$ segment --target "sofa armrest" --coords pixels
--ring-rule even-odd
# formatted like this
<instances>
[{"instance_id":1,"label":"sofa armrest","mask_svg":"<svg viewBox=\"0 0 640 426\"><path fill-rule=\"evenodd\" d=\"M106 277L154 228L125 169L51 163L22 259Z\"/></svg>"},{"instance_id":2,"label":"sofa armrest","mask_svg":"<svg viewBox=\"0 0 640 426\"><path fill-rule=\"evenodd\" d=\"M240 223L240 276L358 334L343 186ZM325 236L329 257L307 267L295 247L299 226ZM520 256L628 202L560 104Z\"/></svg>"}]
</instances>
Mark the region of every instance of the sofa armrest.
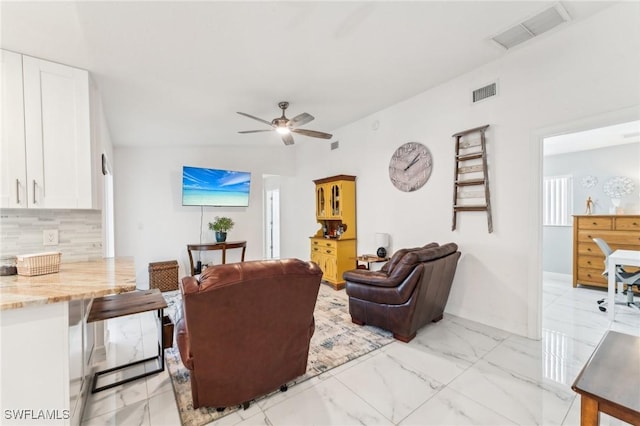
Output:
<instances>
[{"instance_id":1,"label":"sofa armrest","mask_svg":"<svg viewBox=\"0 0 640 426\"><path fill-rule=\"evenodd\" d=\"M389 275L381 271L373 271L361 269L356 269L343 272L343 278L346 281L361 284L365 284L378 287L395 287L399 284L401 280L390 280Z\"/></svg>"},{"instance_id":2,"label":"sofa armrest","mask_svg":"<svg viewBox=\"0 0 640 426\"><path fill-rule=\"evenodd\" d=\"M365 300L375 303L381 303L391 305L398 305L406 303L410 298L423 274L423 265L417 265L403 281L398 285L391 286L383 285L378 285L367 282L360 283L351 281L347 281L346 288L346 292L350 298ZM385 284L391 281L387 281Z\"/></svg>"},{"instance_id":3,"label":"sofa armrest","mask_svg":"<svg viewBox=\"0 0 640 426\"><path fill-rule=\"evenodd\" d=\"M176 340L178 348L180 353L180 357L183 363L187 369L192 370L193 368L193 359L190 352L190 347L189 336L184 317L179 319L176 325Z\"/></svg>"},{"instance_id":4,"label":"sofa armrest","mask_svg":"<svg viewBox=\"0 0 640 426\"><path fill-rule=\"evenodd\" d=\"M199 282L197 278L193 276L187 276L182 278L180 285L181 294L183 295L191 293L199 292Z\"/></svg>"}]
</instances>

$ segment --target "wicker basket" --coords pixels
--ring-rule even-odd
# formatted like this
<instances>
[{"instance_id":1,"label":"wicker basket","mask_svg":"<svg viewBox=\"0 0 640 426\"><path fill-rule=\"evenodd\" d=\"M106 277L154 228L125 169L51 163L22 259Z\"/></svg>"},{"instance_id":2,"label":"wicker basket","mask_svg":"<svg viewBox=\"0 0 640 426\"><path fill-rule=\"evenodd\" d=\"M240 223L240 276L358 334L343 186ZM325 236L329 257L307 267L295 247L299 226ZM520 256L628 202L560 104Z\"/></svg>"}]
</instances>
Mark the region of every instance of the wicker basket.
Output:
<instances>
[{"instance_id":1,"label":"wicker basket","mask_svg":"<svg viewBox=\"0 0 640 426\"><path fill-rule=\"evenodd\" d=\"M18 255L16 264L17 268L17 274L25 276L34 276L55 273L59 272L61 253L59 252L48 252L46 253L32 254L22 255Z\"/></svg>"},{"instance_id":2,"label":"wicker basket","mask_svg":"<svg viewBox=\"0 0 640 426\"><path fill-rule=\"evenodd\" d=\"M175 260L171 261L167 261L150 263L148 268L149 274L149 284L150 288L158 288L162 292L176 290L178 289L178 262Z\"/></svg>"}]
</instances>

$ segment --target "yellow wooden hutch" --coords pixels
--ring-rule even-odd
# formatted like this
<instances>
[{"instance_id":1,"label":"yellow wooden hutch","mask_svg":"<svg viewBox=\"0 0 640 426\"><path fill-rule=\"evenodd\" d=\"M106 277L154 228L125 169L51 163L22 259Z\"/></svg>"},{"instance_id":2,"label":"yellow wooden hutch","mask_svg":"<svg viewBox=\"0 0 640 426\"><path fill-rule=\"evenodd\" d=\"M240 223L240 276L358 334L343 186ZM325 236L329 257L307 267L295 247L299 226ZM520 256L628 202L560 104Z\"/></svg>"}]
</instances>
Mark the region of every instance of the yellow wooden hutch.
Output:
<instances>
[{"instance_id":1,"label":"yellow wooden hutch","mask_svg":"<svg viewBox=\"0 0 640 426\"><path fill-rule=\"evenodd\" d=\"M311 260L318 264L323 272L323 280L329 283L336 289L342 289L345 285L342 275L344 271L356 268L356 201L355 176L345 175L339 175L320 179L314 180L316 196L316 219L320 226L315 235L310 238L311 248Z\"/></svg>"}]
</instances>

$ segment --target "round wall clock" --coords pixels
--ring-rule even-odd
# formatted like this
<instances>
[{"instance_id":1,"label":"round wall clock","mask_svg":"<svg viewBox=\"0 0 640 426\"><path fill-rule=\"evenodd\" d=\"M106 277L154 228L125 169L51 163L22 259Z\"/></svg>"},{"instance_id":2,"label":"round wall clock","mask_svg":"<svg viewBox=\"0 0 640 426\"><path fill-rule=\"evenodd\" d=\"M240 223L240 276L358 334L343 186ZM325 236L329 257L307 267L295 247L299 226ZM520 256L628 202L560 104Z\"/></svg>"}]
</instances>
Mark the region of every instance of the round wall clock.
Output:
<instances>
[{"instance_id":1,"label":"round wall clock","mask_svg":"<svg viewBox=\"0 0 640 426\"><path fill-rule=\"evenodd\" d=\"M389 177L394 186L400 190L406 192L411 192L420 188L426 183L430 176L432 169L432 157L428 148L422 144L417 142L409 142L399 146L392 156L389 165Z\"/></svg>"}]
</instances>

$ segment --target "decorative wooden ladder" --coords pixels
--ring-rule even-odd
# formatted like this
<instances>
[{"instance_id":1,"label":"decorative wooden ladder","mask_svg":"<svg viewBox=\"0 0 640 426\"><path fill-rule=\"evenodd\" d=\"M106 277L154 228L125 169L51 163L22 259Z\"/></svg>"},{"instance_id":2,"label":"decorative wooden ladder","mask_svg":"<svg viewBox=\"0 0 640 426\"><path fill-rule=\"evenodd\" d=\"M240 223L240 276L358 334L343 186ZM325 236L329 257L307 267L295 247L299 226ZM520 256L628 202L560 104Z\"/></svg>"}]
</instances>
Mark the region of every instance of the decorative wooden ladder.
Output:
<instances>
[{"instance_id":1,"label":"decorative wooden ladder","mask_svg":"<svg viewBox=\"0 0 640 426\"><path fill-rule=\"evenodd\" d=\"M487 163L485 133L489 125L479 127L467 130L452 135L455 139L455 179L453 193L453 207L452 230L456 230L457 213L465 211L487 211L488 233L493 231ZM464 188L474 186L483 186L485 191L465 191ZM479 138L470 136L479 133Z\"/></svg>"}]
</instances>

